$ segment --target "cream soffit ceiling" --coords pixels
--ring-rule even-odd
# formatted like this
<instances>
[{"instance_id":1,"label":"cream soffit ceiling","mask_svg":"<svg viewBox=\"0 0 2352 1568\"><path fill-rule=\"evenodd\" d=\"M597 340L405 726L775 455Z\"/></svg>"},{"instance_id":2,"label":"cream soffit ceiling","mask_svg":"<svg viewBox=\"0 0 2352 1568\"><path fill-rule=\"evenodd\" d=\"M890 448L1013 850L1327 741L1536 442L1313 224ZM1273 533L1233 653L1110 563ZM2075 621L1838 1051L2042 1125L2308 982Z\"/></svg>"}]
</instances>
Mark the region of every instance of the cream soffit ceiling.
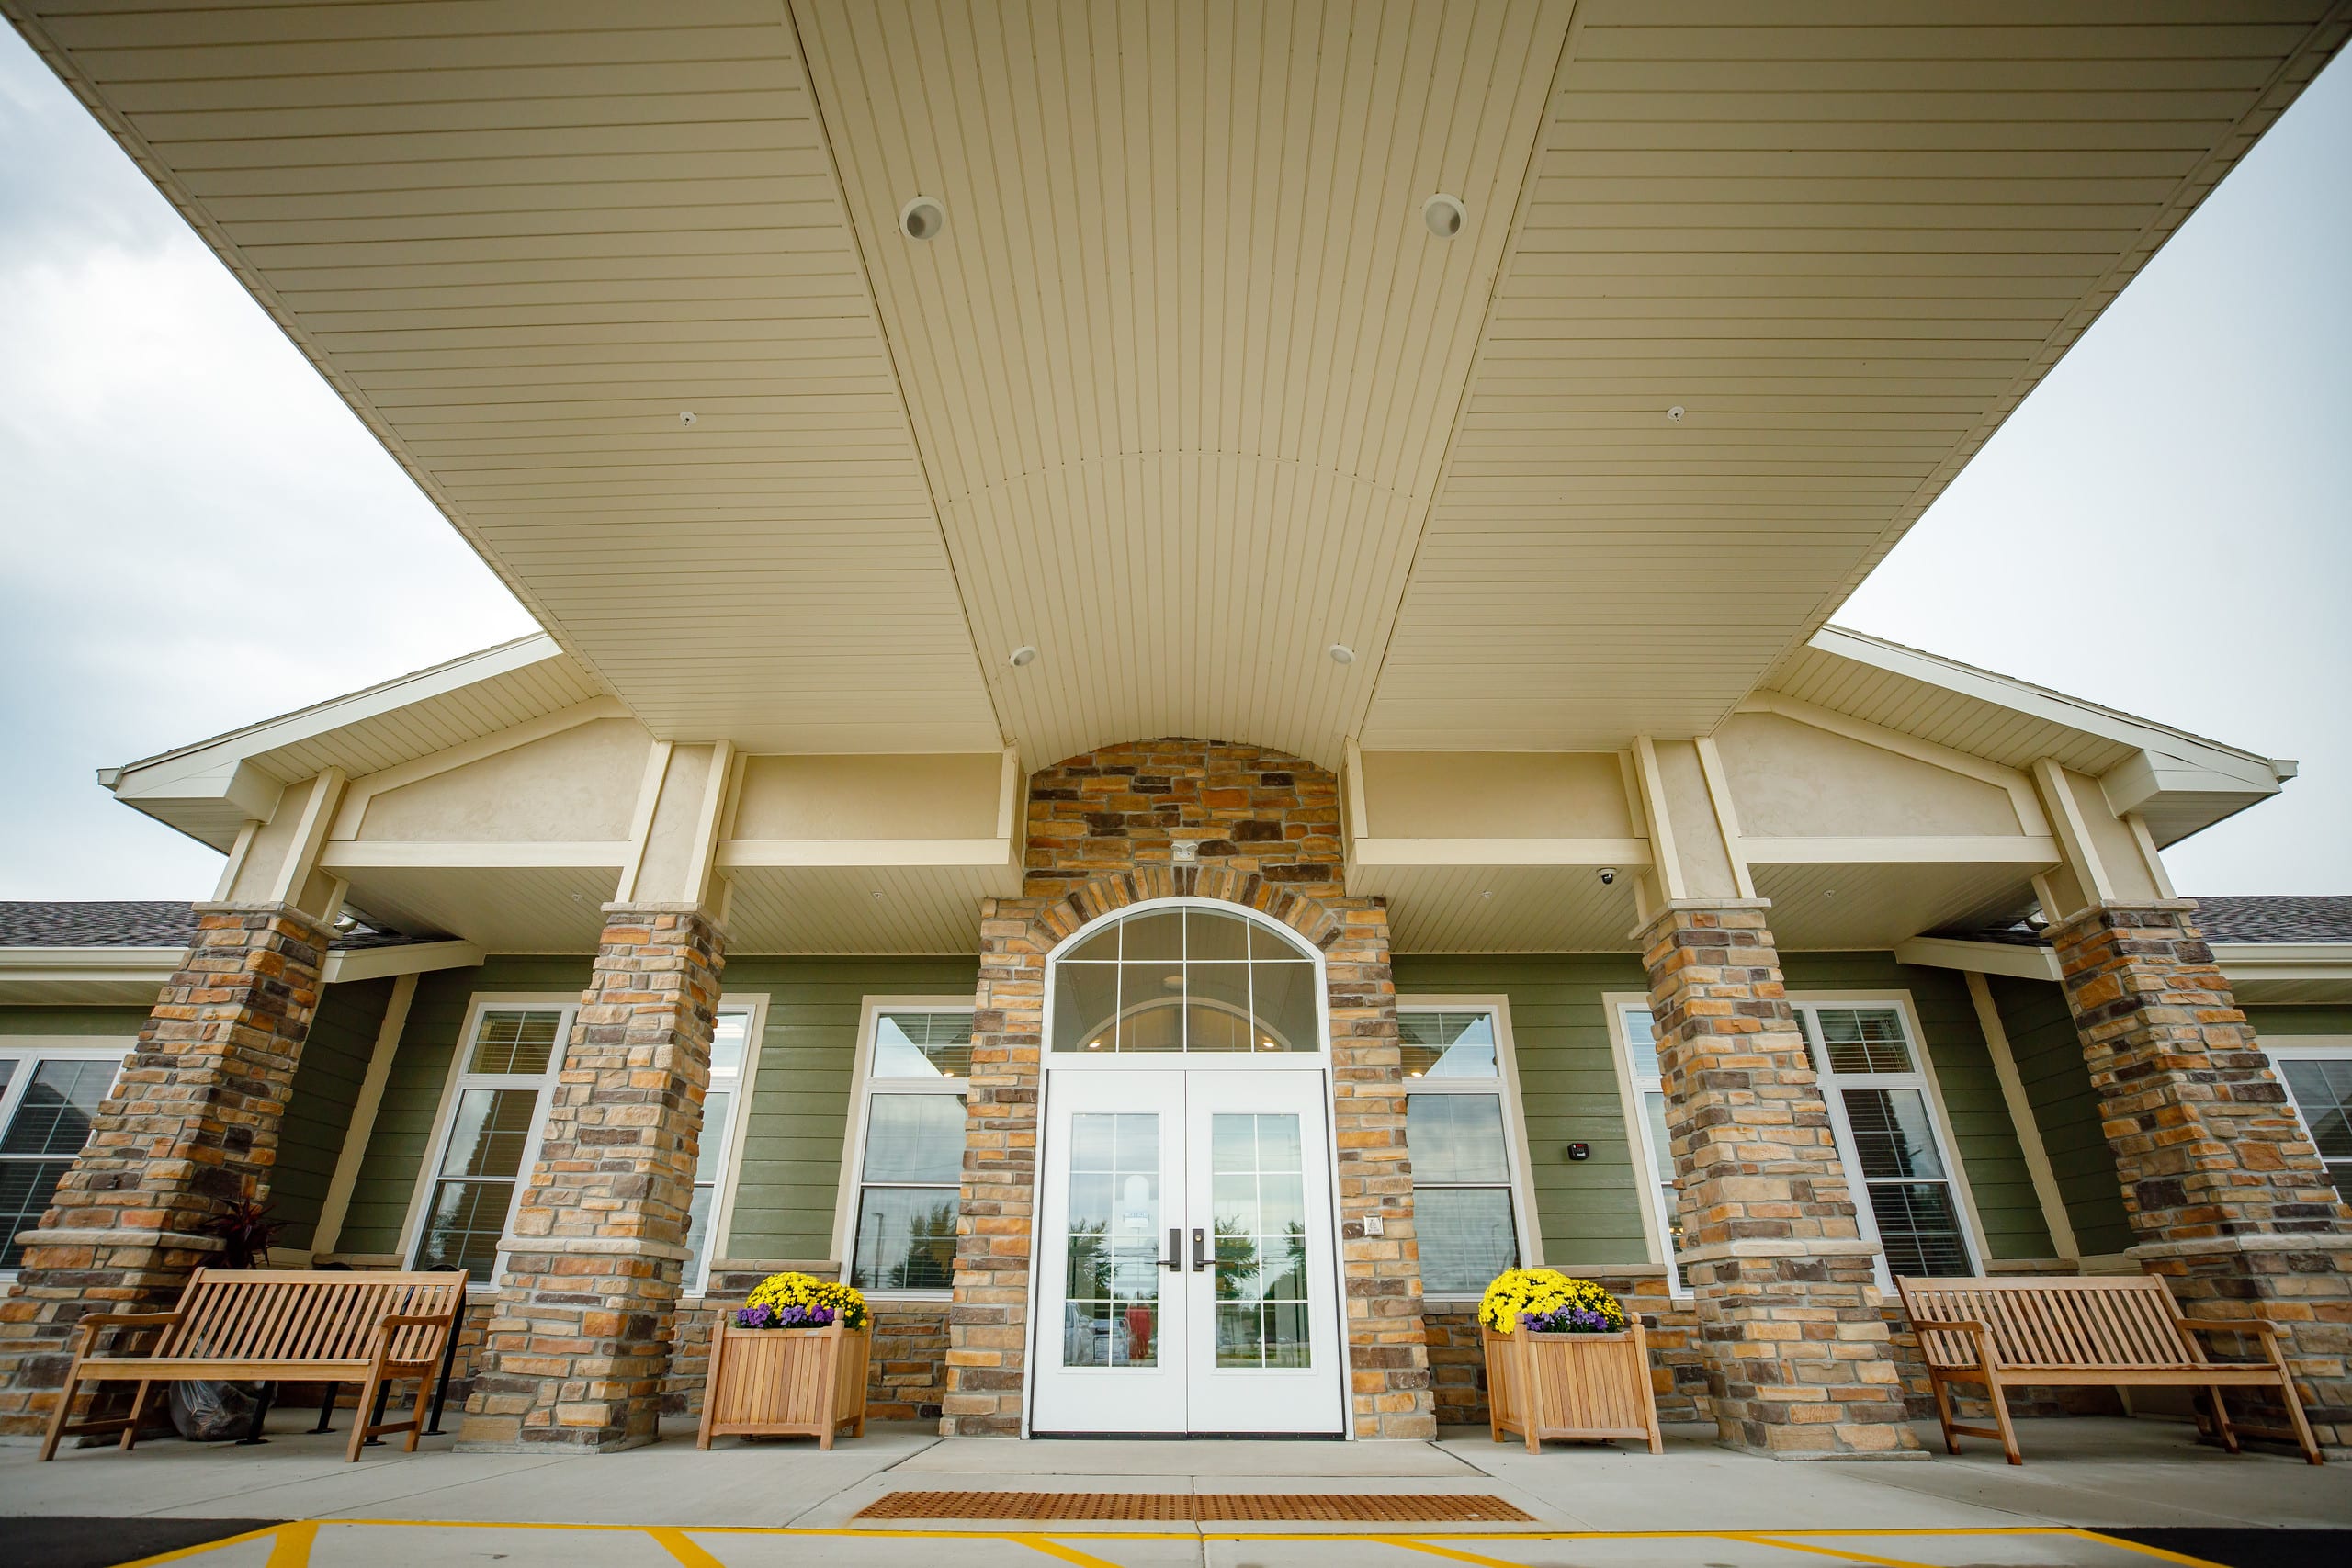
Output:
<instances>
[{"instance_id":1,"label":"cream soffit ceiling","mask_svg":"<svg viewBox=\"0 0 2352 1568\"><path fill-rule=\"evenodd\" d=\"M1015 735L1031 767L1113 739L1189 730L1283 747L1335 765L1345 736L1382 748L1595 747L1713 727L1812 630L2342 40L2344 0L2009 0L1912 7L1899 27L1866 0L1332 0L1272 6L580 0L252 6L104 0L0 1L563 645L658 734L772 750L987 750ZM1470 222L1450 244L1420 228L1420 201L1438 189L1464 197ZM895 224L918 191L944 201L946 231L916 245ZM1002 656L1023 641L1046 656L1015 672Z\"/></svg>"},{"instance_id":2,"label":"cream soffit ceiling","mask_svg":"<svg viewBox=\"0 0 2352 1568\"><path fill-rule=\"evenodd\" d=\"M1633 732L1705 733L1830 614L2223 173L2323 65L2346 31L2343 5L2156 5L2123 0L1887 6L1860 0L1762 6L1741 0L1585 0L1579 6L1449 460L1362 739L1367 748L1611 747Z\"/></svg>"},{"instance_id":3,"label":"cream soffit ceiling","mask_svg":"<svg viewBox=\"0 0 2352 1568\"><path fill-rule=\"evenodd\" d=\"M1343 668L1324 656L1334 641L1372 652L1385 640L1440 467L1567 23L1566 4L943 6L894 0L809 0L796 6L978 644L991 656L1030 643L1043 657L999 687L1000 714L1034 767L1111 740L1169 733L1242 739L1331 761L1371 693L1372 660ZM895 227L901 204L918 191L941 197L949 218L941 239L913 245ZM1476 217L1454 243L1434 240L1419 213L1434 192L1456 195Z\"/></svg>"},{"instance_id":4,"label":"cream soffit ceiling","mask_svg":"<svg viewBox=\"0 0 2352 1568\"><path fill-rule=\"evenodd\" d=\"M1001 743L793 30L775 0L494 0L480 5L134 6L7 0L44 49L541 622L659 735L789 750L995 750Z\"/></svg>"}]
</instances>

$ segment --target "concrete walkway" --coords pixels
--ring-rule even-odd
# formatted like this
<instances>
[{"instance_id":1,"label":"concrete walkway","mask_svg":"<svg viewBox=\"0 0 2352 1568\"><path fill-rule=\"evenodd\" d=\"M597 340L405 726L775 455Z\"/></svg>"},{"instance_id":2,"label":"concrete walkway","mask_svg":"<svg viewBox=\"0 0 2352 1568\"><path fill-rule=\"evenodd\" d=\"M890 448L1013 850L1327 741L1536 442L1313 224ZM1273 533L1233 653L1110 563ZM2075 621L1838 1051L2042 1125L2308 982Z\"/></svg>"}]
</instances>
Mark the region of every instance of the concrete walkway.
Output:
<instances>
[{"instance_id":1,"label":"concrete walkway","mask_svg":"<svg viewBox=\"0 0 2352 1568\"><path fill-rule=\"evenodd\" d=\"M2062 1532L2073 1527L2352 1527L2352 1464L2314 1469L2281 1453L2230 1455L2197 1444L2191 1427L2165 1422L2083 1419L2023 1423L2026 1466L2007 1467L1991 1443L1916 1463L1781 1464L1713 1448L1711 1428L1669 1428L1667 1454L1555 1446L1538 1456L1466 1430L1430 1443L941 1441L925 1427L881 1425L826 1453L806 1440L696 1449L683 1427L659 1446L613 1457L458 1455L445 1437L410 1456L381 1447L356 1466L342 1462L339 1438L302 1433L304 1412L287 1412L260 1449L156 1442L126 1456L110 1448L74 1450L40 1466L28 1447L0 1447L0 1515L337 1521L296 1552L280 1535L212 1546L182 1560L211 1568L448 1560L715 1565L1071 1561L1118 1565L1329 1563L1344 1568L1439 1560L1523 1563L1795 1565L1806 1557L1914 1564L2154 1562L2129 1546ZM857 1510L893 1490L1476 1493L1502 1497L1536 1520L1516 1527L1414 1527L1410 1540L1364 1526L853 1524Z\"/></svg>"}]
</instances>

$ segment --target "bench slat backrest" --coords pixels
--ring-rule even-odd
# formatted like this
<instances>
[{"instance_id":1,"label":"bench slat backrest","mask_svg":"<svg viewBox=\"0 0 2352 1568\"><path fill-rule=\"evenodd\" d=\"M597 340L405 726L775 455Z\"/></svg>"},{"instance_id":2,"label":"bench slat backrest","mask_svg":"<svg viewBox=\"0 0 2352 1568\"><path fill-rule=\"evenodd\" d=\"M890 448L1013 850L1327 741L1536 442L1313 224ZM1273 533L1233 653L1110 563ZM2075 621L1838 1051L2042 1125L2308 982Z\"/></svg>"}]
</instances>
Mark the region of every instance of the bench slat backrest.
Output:
<instances>
[{"instance_id":1,"label":"bench slat backrest","mask_svg":"<svg viewBox=\"0 0 2352 1568\"><path fill-rule=\"evenodd\" d=\"M2001 1367L2170 1367L2204 1358L2193 1340L2176 1326L2177 1313L2164 1280L2152 1275L2091 1278L1903 1278L1896 1283L1913 1321L1979 1321L1986 1325L1997 1362ZM1966 1333L1939 1330L1920 1333L1922 1353L1938 1367L1973 1366L1977 1351Z\"/></svg>"},{"instance_id":2,"label":"bench slat backrest","mask_svg":"<svg viewBox=\"0 0 2352 1568\"><path fill-rule=\"evenodd\" d=\"M447 1316L462 1301L466 1276L448 1272L340 1272L198 1269L180 1300L181 1321L164 1334L153 1353L165 1357L281 1360L362 1360L373 1353L377 1324L390 1315ZM438 1353L438 1329L410 1325L394 1331L391 1353L394 1359L418 1359Z\"/></svg>"}]
</instances>

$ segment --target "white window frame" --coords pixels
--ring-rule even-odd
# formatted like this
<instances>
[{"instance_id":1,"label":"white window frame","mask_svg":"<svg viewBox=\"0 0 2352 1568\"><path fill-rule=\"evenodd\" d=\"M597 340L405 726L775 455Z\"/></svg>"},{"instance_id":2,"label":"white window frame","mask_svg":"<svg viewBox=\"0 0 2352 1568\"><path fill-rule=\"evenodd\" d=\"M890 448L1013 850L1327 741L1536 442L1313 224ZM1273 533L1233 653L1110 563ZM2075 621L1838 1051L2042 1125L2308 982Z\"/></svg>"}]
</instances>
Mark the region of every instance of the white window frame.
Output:
<instances>
[{"instance_id":1,"label":"white window frame","mask_svg":"<svg viewBox=\"0 0 2352 1568\"><path fill-rule=\"evenodd\" d=\"M1531 1177L1532 1165L1518 1075L1507 994L1431 994L1398 996L1395 1007L1399 1016L1408 1012L1483 1012L1489 1016L1495 1039L1497 1068L1496 1078L1447 1077L1402 1080L1403 1094L1452 1094L1496 1096L1500 1099L1509 1192L1521 1269L1544 1267L1541 1234L1536 1219ZM1478 1293L1448 1294L1425 1292L1424 1300L1434 1305L1452 1306L1478 1302ZM1439 1185L1489 1185L1477 1183Z\"/></svg>"},{"instance_id":2,"label":"white window frame","mask_svg":"<svg viewBox=\"0 0 2352 1568\"><path fill-rule=\"evenodd\" d=\"M1858 1151L1843 1101L1844 1089L1914 1089L1922 1091L1938 1152L1957 1201L1956 1213L1973 1273L1984 1273L1989 1256L1980 1216L1937 1076L1932 1055L1908 990L1792 992L1788 998L1798 1016L1829 1115L1862 1236L1875 1244L1882 1242ZM1900 1074L1838 1074L1831 1071L1816 1018L1821 1009L1884 1008L1896 1012L1917 1071ZM1893 1277L1883 1248L1874 1257L1874 1269L1881 1291L1893 1293Z\"/></svg>"},{"instance_id":3,"label":"white window frame","mask_svg":"<svg viewBox=\"0 0 2352 1568\"><path fill-rule=\"evenodd\" d=\"M1644 1107L1644 1096L1654 1089L1662 1093L1662 1084L1635 1071L1624 1014L1629 1008L1654 1013L1653 1001L1647 993L1609 992L1602 996L1629 1148L1640 1162L1636 1172L1644 1195L1639 1209L1651 1262L1664 1268L1669 1296L1687 1301L1694 1294L1670 1248L1671 1221L1663 1190L1668 1179L1679 1181L1668 1149L1657 1148Z\"/></svg>"},{"instance_id":4,"label":"white window frame","mask_svg":"<svg viewBox=\"0 0 2352 1568\"><path fill-rule=\"evenodd\" d=\"M1939 1156L1953 1191L1963 1241L1974 1269L1982 1272L1989 1257L1981 1219L1913 998L1907 990L1828 990L1789 994L1812 1065L1828 1066L1816 1016L1821 1009L1881 1008L1895 1011L1918 1071L1905 1074L1843 1075L1816 1071L1861 1235L1876 1244L1881 1239L1840 1090L1846 1088L1908 1088L1921 1089ZM1670 1225L1662 1189L1673 1170L1669 1151L1655 1148L1641 1097L1656 1085L1634 1074L1623 1010L1655 1010L1646 993L1607 993L1603 996L1631 1146L1642 1152L1649 1177L1642 1214L1653 1258L1665 1265L1672 1295L1687 1298L1691 1292L1667 1245ZM1893 1292L1893 1279L1883 1250L1876 1254L1875 1271L1881 1291Z\"/></svg>"},{"instance_id":5,"label":"white window frame","mask_svg":"<svg viewBox=\"0 0 2352 1568\"><path fill-rule=\"evenodd\" d=\"M515 1179L514 1194L518 1202L536 1165L553 1088L562 1069L581 998L577 993L477 993L471 997L453 1050L425 1157L421 1163L402 1231L399 1256L401 1269L413 1266L462 1092L469 1088L514 1088L517 1075L476 1075L466 1070L483 1012L503 1010L560 1012L555 1046L538 1089L539 1097ZM507 1266L509 1249L502 1245L493 1262L491 1280L468 1280L469 1299L494 1294Z\"/></svg>"},{"instance_id":6,"label":"white window frame","mask_svg":"<svg viewBox=\"0 0 2352 1568\"><path fill-rule=\"evenodd\" d=\"M19 1063L5 1088L0 1088L0 1134L7 1129L40 1063L52 1060L94 1061L114 1060L118 1066L106 1096L112 1099L125 1066L139 1046L136 1038L75 1036L0 1035L0 1058ZM8 1163L31 1163L36 1158L53 1159L61 1156L51 1155L40 1156L8 1156ZM14 1280L19 1271L15 1268L0 1269L0 1281Z\"/></svg>"},{"instance_id":7,"label":"white window frame","mask_svg":"<svg viewBox=\"0 0 2352 1568\"><path fill-rule=\"evenodd\" d=\"M2352 1061L2352 1035L2299 1035L2275 1039L2262 1038L2257 1029L2257 1046L2268 1060L2274 1074L2278 1077L2288 1103L2304 1134L2316 1149L2316 1139L2307 1116L2285 1078L2282 1063L2296 1059L2340 1060Z\"/></svg>"},{"instance_id":8,"label":"white window frame","mask_svg":"<svg viewBox=\"0 0 2352 1568\"><path fill-rule=\"evenodd\" d=\"M854 1264L855 1227L864 1188L863 1163L871 1100L877 1092L893 1095L933 1093L956 1096L968 1105L969 1078L874 1078L872 1070L879 1022L884 1012L977 1013L974 997L969 992L952 996L866 996L863 1002L854 1055L851 1097L834 1220L833 1248L842 1281L848 1282ZM922 1291L865 1291L869 1301L944 1301L952 1298L952 1290Z\"/></svg>"},{"instance_id":9,"label":"white window frame","mask_svg":"<svg viewBox=\"0 0 2352 1568\"><path fill-rule=\"evenodd\" d=\"M707 1294L713 1260L727 1255L746 1140L742 1134L761 1057L770 998L767 993L722 994L716 1010L720 1013L741 1012L749 1013L744 1055L732 1094L726 1125L719 1129L719 1160L705 1246L692 1279L682 1281L682 1296L695 1300ZM707 1140L712 1131L707 1117L701 1136Z\"/></svg>"},{"instance_id":10,"label":"white window frame","mask_svg":"<svg viewBox=\"0 0 2352 1568\"><path fill-rule=\"evenodd\" d=\"M1214 898L1181 896L1148 900L1114 909L1091 920L1056 944L1046 957L1040 1044L1041 1074L1057 1071L1164 1071L1211 1066L1220 1070L1278 1070L1331 1066L1329 992L1325 955L1288 926L1247 906ZM1194 908L1238 917L1276 935L1295 949L1298 959L1312 963L1317 1021L1317 1044L1315 1052L1117 1052L1057 1051L1053 1049L1057 970L1067 953L1073 952L1107 925L1136 916Z\"/></svg>"}]
</instances>

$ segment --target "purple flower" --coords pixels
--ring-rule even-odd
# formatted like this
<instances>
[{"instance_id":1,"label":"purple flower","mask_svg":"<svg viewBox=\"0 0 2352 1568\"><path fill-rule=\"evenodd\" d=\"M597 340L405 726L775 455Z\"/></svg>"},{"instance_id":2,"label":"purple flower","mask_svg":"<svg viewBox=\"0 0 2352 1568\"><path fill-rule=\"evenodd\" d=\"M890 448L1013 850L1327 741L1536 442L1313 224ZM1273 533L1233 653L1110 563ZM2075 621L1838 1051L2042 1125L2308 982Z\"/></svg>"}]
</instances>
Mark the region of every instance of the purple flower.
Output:
<instances>
[{"instance_id":1,"label":"purple flower","mask_svg":"<svg viewBox=\"0 0 2352 1568\"><path fill-rule=\"evenodd\" d=\"M737 1326L752 1329L763 1329L775 1326L776 1316L773 1309L764 1305L741 1308L736 1314Z\"/></svg>"},{"instance_id":2,"label":"purple flower","mask_svg":"<svg viewBox=\"0 0 2352 1568\"><path fill-rule=\"evenodd\" d=\"M1530 1330L1538 1333L1603 1333L1614 1331L1606 1314L1597 1310L1576 1306L1568 1306L1550 1314L1522 1314L1522 1325Z\"/></svg>"}]
</instances>

